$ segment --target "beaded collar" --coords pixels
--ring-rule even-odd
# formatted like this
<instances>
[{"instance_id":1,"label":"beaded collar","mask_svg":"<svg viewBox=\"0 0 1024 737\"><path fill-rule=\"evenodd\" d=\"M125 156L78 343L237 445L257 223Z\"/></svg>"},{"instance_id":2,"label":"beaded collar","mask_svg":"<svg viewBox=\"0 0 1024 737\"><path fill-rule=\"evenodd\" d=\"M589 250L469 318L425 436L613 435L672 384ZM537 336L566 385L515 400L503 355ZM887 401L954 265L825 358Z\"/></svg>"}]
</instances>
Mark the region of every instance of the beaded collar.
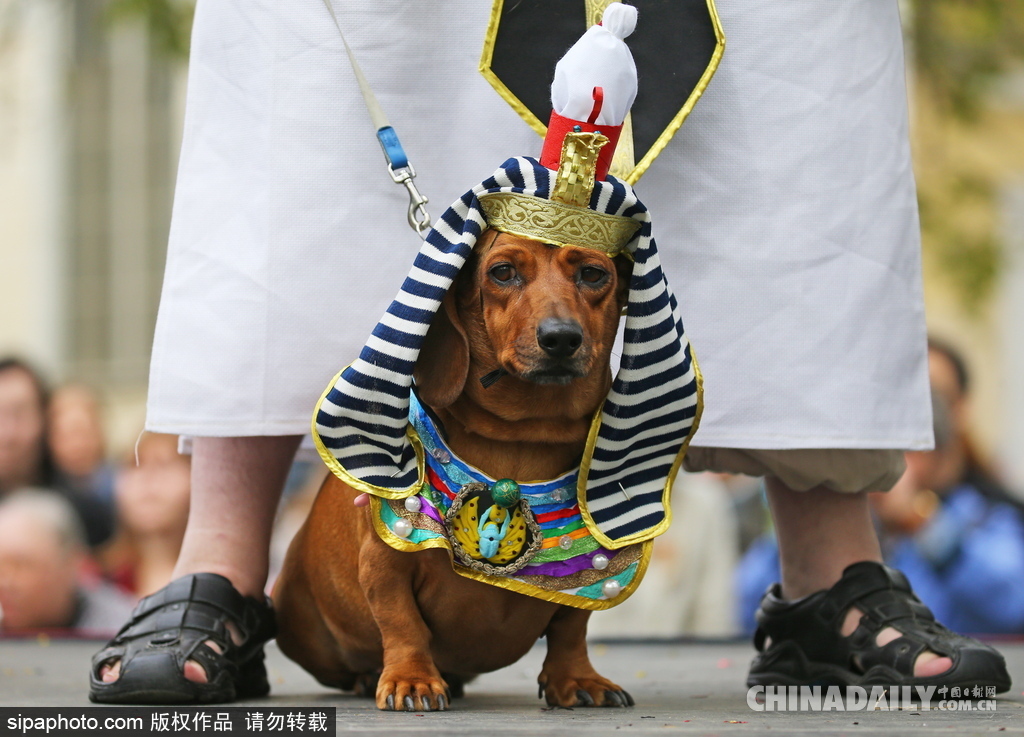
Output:
<instances>
[{"instance_id":1,"label":"beaded collar","mask_svg":"<svg viewBox=\"0 0 1024 737\"><path fill-rule=\"evenodd\" d=\"M446 548L452 556L453 569L461 575L542 599L583 609L607 609L627 599L644 574L650 557L651 540L610 551L598 542L581 514L577 499L578 469L548 481L518 483L507 480L496 480L460 459L448 446L436 422L412 390L410 400L409 423L424 451L426 477L419 493L400 500L371 496L372 519L378 535L393 548L409 552L431 548Z\"/></svg>"}]
</instances>

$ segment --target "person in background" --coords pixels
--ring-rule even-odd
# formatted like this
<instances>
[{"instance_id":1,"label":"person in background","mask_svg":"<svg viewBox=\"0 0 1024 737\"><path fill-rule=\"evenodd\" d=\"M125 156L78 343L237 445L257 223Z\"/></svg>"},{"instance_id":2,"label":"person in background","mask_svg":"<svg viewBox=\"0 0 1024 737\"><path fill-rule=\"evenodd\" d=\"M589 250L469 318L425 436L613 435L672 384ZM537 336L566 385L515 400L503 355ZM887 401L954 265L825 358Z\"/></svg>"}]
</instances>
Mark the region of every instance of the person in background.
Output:
<instances>
[{"instance_id":1,"label":"person in background","mask_svg":"<svg viewBox=\"0 0 1024 737\"><path fill-rule=\"evenodd\" d=\"M48 410L47 441L58 479L59 485L81 495L91 496L109 505L113 504L114 465L106 460L106 446L99 403L93 391L84 385L70 384L58 388L51 397Z\"/></svg>"},{"instance_id":2,"label":"person in background","mask_svg":"<svg viewBox=\"0 0 1024 737\"><path fill-rule=\"evenodd\" d=\"M132 600L110 584L87 575L89 558L81 523L67 499L52 491L28 488L9 494L0 501L0 632L20 632L43 629L75 630L80 633L102 634L115 632L132 610Z\"/></svg>"},{"instance_id":3,"label":"person in background","mask_svg":"<svg viewBox=\"0 0 1024 737\"><path fill-rule=\"evenodd\" d=\"M935 339L929 339L929 372L932 390L935 450L906 452L907 470L891 492L872 494L872 504L886 562L904 572L919 597L943 624L957 631L981 634L1024 634L1024 508L986 466L968 432L970 379L964 359L952 346ZM778 549L774 535L768 532L753 544L742 559L734 575L743 631L754 630L753 612L764 589L777 579L779 566Z\"/></svg>"},{"instance_id":4,"label":"person in background","mask_svg":"<svg viewBox=\"0 0 1024 737\"><path fill-rule=\"evenodd\" d=\"M79 516L84 526L88 544L93 548L110 538L113 527L112 515L108 506L90 495L81 494L61 484L47 442L47 412L49 404L49 392L41 376L26 362L17 358L10 357L0 359L0 498L23 487L36 486L53 489L65 495Z\"/></svg>"},{"instance_id":5,"label":"person in background","mask_svg":"<svg viewBox=\"0 0 1024 737\"><path fill-rule=\"evenodd\" d=\"M149 595L168 584L180 550L188 517L190 488L190 457L179 454L177 450L178 436L152 433L145 433L138 444L137 455L124 464L117 474L114 493L117 515L117 532L114 540L102 556L105 569L115 582L138 597Z\"/></svg>"},{"instance_id":6,"label":"person in background","mask_svg":"<svg viewBox=\"0 0 1024 737\"><path fill-rule=\"evenodd\" d=\"M46 414L45 409L48 402L48 393L40 376L24 362L15 358L0 359L0 496L27 485L41 483L47 476L52 475L52 466L46 452L45 437Z\"/></svg>"},{"instance_id":7,"label":"person in background","mask_svg":"<svg viewBox=\"0 0 1024 737\"><path fill-rule=\"evenodd\" d=\"M936 444L933 451L907 453L907 473L888 495L873 495L873 504L881 526L881 541L889 563L902 569L939 620L960 632L1024 634L1024 511L1020 502L1002 486L980 457L968 431L970 379L964 359L952 346L933 339L929 343L929 365L933 396Z\"/></svg>"}]
</instances>

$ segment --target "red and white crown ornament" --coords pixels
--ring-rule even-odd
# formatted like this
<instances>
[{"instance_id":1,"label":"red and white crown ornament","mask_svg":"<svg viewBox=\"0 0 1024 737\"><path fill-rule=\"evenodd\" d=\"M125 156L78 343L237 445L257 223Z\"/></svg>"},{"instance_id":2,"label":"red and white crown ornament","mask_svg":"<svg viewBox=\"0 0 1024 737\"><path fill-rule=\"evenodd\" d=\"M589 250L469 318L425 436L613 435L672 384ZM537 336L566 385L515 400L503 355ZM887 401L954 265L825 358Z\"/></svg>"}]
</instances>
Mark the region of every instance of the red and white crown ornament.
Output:
<instances>
[{"instance_id":1,"label":"red and white crown ornament","mask_svg":"<svg viewBox=\"0 0 1024 737\"><path fill-rule=\"evenodd\" d=\"M601 147L596 163L595 178L600 182L606 178L624 122L637 94L637 70L632 54L624 41L636 28L637 8L615 1L605 9L601 23L590 28L569 50L557 64L551 89L552 109L540 161L546 168L557 170L562 160L566 136L571 133L599 133L609 140Z\"/></svg>"}]
</instances>

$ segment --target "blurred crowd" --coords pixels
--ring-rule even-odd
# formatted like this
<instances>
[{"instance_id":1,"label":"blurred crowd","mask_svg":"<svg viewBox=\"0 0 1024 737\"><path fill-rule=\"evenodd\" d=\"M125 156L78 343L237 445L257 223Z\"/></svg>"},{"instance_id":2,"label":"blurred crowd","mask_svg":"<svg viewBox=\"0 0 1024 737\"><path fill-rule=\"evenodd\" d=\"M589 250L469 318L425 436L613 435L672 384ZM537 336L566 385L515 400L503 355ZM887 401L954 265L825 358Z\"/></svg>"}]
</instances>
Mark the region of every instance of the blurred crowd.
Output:
<instances>
[{"instance_id":1,"label":"blurred crowd","mask_svg":"<svg viewBox=\"0 0 1024 737\"><path fill-rule=\"evenodd\" d=\"M86 636L110 635L125 622L138 599L160 589L170 581L186 527L190 488L190 456L179 453L179 437L143 432L134 448L112 455L106 441L100 400L91 388L73 383L51 390L38 371L20 358L1 358L0 363L0 634L14 634L47 630ZM325 472L313 461L299 461L289 479L275 537L273 557L279 566L291 536L298 528Z\"/></svg>"},{"instance_id":2,"label":"blurred crowd","mask_svg":"<svg viewBox=\"0 0 1024 737\"><path fill-rule=\"evenodd\" d=\"M189 458L177 453L177 437L144 433L134 452L114 460L107 451L99 400L86 386L66 385L51 392L39 373L23 360L0 359L0 630L6 632L45 629L97 634L115 631L127 618L137 598L162 587L169 580L185 527L189 502Z\"/></svg>"},{"instance_id":3,"label":"blurred crowd","mask_svg":"<svg viewBox=\"0 0 1024 737\"><path fill-rule=\"evenodd\" d=\"M53 630L89 636L108 635L124 623L137 600L169 582L187 524L191 465L176 436L142 433L134 449L112 455L105 440L101 403L89 387L71 384L51 391L38 372L23 360L0 358L0 635ZM960 632L1024 635L1024 505L981 455L969 432L971 382L967 363L952 346L933 339L929 351L936 444L934 451L906 453L907 470L893 491L872 495L885 561L905 571L918 595L945 625ZM657 540L645 582L628 602L592 617L590 630L593 637L727 637L753 631L756 606L766 588L779 579L778 554L760 480L711 474L680 474L673 493L673 525ZM280 565L289 542L303 520L326 470L317 460L298 460L289 479L272 546L272 564Z\"/></svg>"}]
</instances>

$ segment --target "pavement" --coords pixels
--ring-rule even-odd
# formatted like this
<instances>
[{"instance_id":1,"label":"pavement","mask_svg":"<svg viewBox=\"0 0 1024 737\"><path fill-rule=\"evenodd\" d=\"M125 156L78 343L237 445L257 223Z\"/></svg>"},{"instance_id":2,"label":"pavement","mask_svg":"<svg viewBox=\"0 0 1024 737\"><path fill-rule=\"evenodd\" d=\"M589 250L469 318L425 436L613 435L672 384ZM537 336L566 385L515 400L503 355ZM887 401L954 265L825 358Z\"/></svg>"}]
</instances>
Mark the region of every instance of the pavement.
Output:
<instances>
[{"instance_id":1,"label":"pavement","mask_svg":"<svg viewBox=\"0 0 1024 737\"><path fill-rule=\"evenodd\" d=\"M628 643L592 643L591 656L597 670L630 691L638 704L632 709L546 709L537 698L536 678L545 652L538 646L514 666L481 677L467 686L465 698L456 700L450 712L420 714L378 712L370 700L324 688L282 655L273 643L268 648L268 667L273 691L271 697L238 705L337 707L337 734L396 735L495 735L551 734L559 737L613 735L794 735L941 735L1024 734L1024 642L1000 643L1016 686L998 699L995 711L943 711L757 712L748 708L744 680L752 650L746 642ZM103 644L97 641L41 639L0 640L0 706L87 706L87 677L90 655Z\"/></svg>"}]
</instances>

